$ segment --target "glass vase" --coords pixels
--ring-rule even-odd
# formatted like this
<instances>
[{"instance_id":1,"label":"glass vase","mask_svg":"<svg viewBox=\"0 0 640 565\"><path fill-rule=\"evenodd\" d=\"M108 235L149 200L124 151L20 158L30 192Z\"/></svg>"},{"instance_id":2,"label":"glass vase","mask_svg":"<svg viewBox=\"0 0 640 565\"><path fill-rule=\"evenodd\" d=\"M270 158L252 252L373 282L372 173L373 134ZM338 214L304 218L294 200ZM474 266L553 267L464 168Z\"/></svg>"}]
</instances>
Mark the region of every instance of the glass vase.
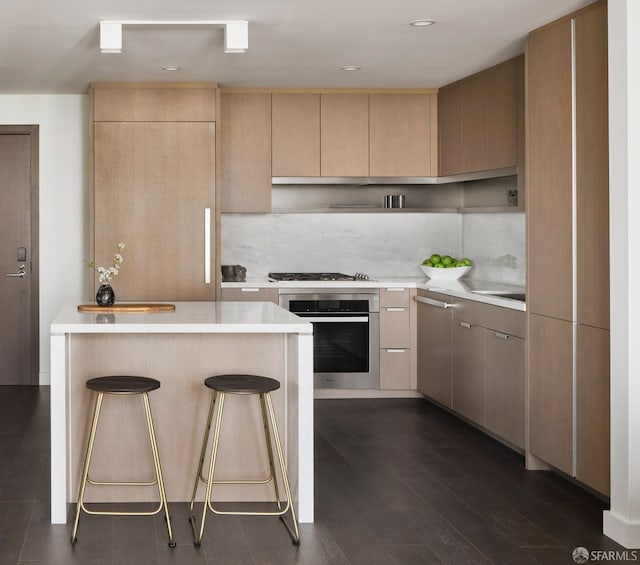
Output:
<instances>
[{"instance_id":1,"label":"glass vase","mask_svg":"<svg viewBox=\"0 0 640 565\"><path fill-rule=\"evenodd\" d=\"M110 306L114 304L115 300L115 294L111 285L107 284L101 284L96 294L96 303L100 306Z\"/></svg>"}]
</instances>

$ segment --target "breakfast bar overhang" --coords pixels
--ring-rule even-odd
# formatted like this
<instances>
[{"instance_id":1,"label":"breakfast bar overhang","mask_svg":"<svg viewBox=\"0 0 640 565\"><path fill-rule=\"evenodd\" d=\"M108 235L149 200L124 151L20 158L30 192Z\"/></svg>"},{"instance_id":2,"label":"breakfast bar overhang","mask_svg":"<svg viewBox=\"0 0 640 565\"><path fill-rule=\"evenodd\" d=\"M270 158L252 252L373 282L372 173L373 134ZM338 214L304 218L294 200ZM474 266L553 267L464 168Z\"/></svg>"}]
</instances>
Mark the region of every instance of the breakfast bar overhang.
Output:
<instances>
[{"instance_id":1,"label":"breakfast bar overhang","mask_svg":"<svg viewBox=\"0 0 640 565\"><path fill-rule=\"evenodd\" d=\"M149 314L127 313L80 313L74 303L62 308L51 325L51 523L67 523L68 503L75 502L81 456L86 442L92 398L85 386L86 379L109 374L150 376L161 381L161 388L150 397L169 502L189 501L208 405L208 397L203 382L206 377L222 373L244 373L268 376L280 380L281 386L274 394L274 403L299 521L308 523L314 520L313 417L313 325L270 302L176 302L175 311ZM122 471L144 474L145 467L134 460L144 447L144 428L129 420L136 412L126 404L122 409L114 405L101 434L103 457L96 460L96 474L104 475L100 480L109 480ZM260 444L259 424L247 407L229 404L224 413L229 419L230 438L221 437L221 450L227 448L227 468L221 467L221 473L251 469L261 457L252 458L246 454L265 447ZM274 495L268 490L254 492L237 485L223 485L218 496L224 501L265 501ZM149 495L137 490L127 492L127 498L108 488L93 497L93 502L150 501Z\"/></svg>"}]
</instances>

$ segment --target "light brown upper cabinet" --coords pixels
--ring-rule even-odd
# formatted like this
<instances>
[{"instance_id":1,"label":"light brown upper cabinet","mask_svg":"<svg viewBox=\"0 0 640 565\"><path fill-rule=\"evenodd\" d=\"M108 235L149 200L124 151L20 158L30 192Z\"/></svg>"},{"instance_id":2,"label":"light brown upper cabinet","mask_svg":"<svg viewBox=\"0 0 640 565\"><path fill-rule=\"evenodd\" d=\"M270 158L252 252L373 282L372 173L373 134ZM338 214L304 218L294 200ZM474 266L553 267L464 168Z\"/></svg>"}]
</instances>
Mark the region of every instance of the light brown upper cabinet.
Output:
<instances>
[{"instance_id":1,"label":"light brown upper cabinet","mask_svg":"<svg viewBox=\"0 0 640 565\"><path fill-rule=\"evenodd\" d=\"M369 173L369 94L322 94L321 96L321 124L320 169L322 177L366 177Z\"/></svg>"},{"instance_id":2,"label":"light brown upper cabinet","mask_svg":"<svg viewBox=\"0 0 640 565\"><path fill-rule=\"evenodd\" d=\"M320 176L320 94L274 93L272 97L272 177L309 177Z\"/></svg>"},{"instance_id":3,"label":"light brown upper cabinet","mask_svg":"<svg viewBox=\"0 0 640 565\"><path fill-rule=\"evenodd\" d=\"M518 145L519 107L518 98L523 80L521 56L441 88L438 94L439 175L443 176L518 166Z\"/></svg>"},{"instance_id":4,"label":"light brown upper cabinet","mask_svg":"<svg viewBox=\"0 0 640 565\"><path fill-rule=\"evenodd\" d=\"M118 300L214 300L218 270L216 266L216 210L215 206L216 142L215 122L197 118L214 118L217 88L194 88L199 96L207 92L210 111L195 117L189 109L180 109L180 93L185 93L184 104L188 106L193 100L193 92L187 87L163 87L136 85L129 87L96 86L91 88L90 157L90 252L97 265L110 265L118 242L125 242L124 259L120 273L112 282ZM149 108L159 103L157 110L144 114L145 119L139 120L137 110L132 115L132 104L142 109L147 96ZM170 109L164 114L158 100L171 100ZM178 115L190 119L169 120ZM206 246L205 234L210 235Z\"/></svg>"},{"instance_id":5,"label":"light brown upper cabinet","mask_svg":"<svg viewBox=\"0 0 640 565\"><path fill-rule=\"evenodd\" d=\"M436 159L435 122L437 100L435 95L427 93L417 93L413 94L403 93L393 94L369 94L370 115L369 131L370 149L370 160L369 175L373 177L397 177L406 176L425 177L437 175Z\"/></svg>"},{"instance_id":6,"label":"light brown upper cabinet","mask_svg":"<svg viewBox=\"0 0 640 565\"><path fill-rule=\"evenodd\" d=\"M220 121L221 149L221 212L249 213L269 213L271 209L271 93L247 93L226 92L221 94L221 117Z\"/></svg>"}]
</instances>

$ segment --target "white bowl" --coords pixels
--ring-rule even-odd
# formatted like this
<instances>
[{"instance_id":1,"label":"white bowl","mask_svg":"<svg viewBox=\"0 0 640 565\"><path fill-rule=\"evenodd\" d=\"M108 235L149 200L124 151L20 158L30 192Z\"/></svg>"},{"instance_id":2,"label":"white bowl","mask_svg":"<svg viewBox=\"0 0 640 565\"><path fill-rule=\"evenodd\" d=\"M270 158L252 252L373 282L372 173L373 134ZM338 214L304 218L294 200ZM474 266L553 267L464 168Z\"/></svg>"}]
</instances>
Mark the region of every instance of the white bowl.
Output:
<instances>
[{"instance_id":1,"label":"white bowl","mask_svg":"<svg viewBox=\"0 0 640 565\"><path fill-rule=\"evenodd\" d=\"M438 268L420 265L421 270L431 279L446 280L455 280L460 278L467 274L472 267L470 266L443 268Z\"/></svg>"}]
</instances>

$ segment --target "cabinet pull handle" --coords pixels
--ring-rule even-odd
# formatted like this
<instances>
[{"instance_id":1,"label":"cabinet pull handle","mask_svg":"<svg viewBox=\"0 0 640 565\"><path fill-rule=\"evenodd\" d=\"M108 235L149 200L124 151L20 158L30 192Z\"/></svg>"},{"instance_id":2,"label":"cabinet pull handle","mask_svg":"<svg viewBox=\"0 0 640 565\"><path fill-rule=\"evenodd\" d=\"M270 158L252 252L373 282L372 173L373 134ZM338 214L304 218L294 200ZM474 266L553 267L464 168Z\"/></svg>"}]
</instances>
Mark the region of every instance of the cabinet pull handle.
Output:
<instances>
[{"instance_id":1,"label":"cabinet pull handle","mask_svg":"<svg viewBox=\"0 0 640 565\"><path fill-rule=\"evenodd\" d=\"M388 312L404 312L405 310L405 308L401 307L387 307L386 310Z\"/></svg>"},{"instance_id":2,"label":"cabinet pull handle","mask_svg":"<svg viewBox=\"0 0 640 565\"><path fill-rule=\"evenodd\" d=\"M406 351L406 349L402 349L395 348L391 349L387 349L386 351L389 353L405 353Z\"/></svg>"},{"instance_id":3,"label":"cabinet pull handle","mask_svg":"<svg viewBox=\"0 0 640 565\"><path fill-rule=\"evenodd\" d=\"M469 329L472 328L472 324L467 322L459 321L459 325L462 327Z\"/></svg>"},{"instance_id":4,"label":"cabinet pull handle","mask_svg":"<svg viewBox=\"0 0 640 565\"><path fill-rule=\"evenodd\" d=\"M211 279L211 230L210 222L211 218L211 211L208 207L204 209L204 280L205 284L211 284Z\"/></svg>"},{"instance_id":5,"label":"cabinet pull handle","mask_svg":"<svg viewBox=\"0 0 640 565\"><path fill-rule=\"evenodd\" d=\"M425 297L419 296L415 296L414 298L416 302L422 303L437 307L444 309L453 307L455 305L448 303L444 302Z\"/></svg>"},{"instance_id":6,"label":"cabinet pull handle","mask_svg":"<svg viewBox=\"0 0 640 565\"><path fill-rule=\"evenodd\" d=\"M506 340L510 337L508 336L510 335L499 332L493 332L495 333L495 337L501 339Z\"/></svg>"},{"instance_id":7,"label":"cabinet pull handle","mask_svg":"<svg viewBox=\"0 0 640 565\"><path fill-rule=\"evenodd\" d=\"M259 292L260 289L259 288L247 287L243 287L242 289L241 287L241 292Z\"/></svg>"}]
</instances>

